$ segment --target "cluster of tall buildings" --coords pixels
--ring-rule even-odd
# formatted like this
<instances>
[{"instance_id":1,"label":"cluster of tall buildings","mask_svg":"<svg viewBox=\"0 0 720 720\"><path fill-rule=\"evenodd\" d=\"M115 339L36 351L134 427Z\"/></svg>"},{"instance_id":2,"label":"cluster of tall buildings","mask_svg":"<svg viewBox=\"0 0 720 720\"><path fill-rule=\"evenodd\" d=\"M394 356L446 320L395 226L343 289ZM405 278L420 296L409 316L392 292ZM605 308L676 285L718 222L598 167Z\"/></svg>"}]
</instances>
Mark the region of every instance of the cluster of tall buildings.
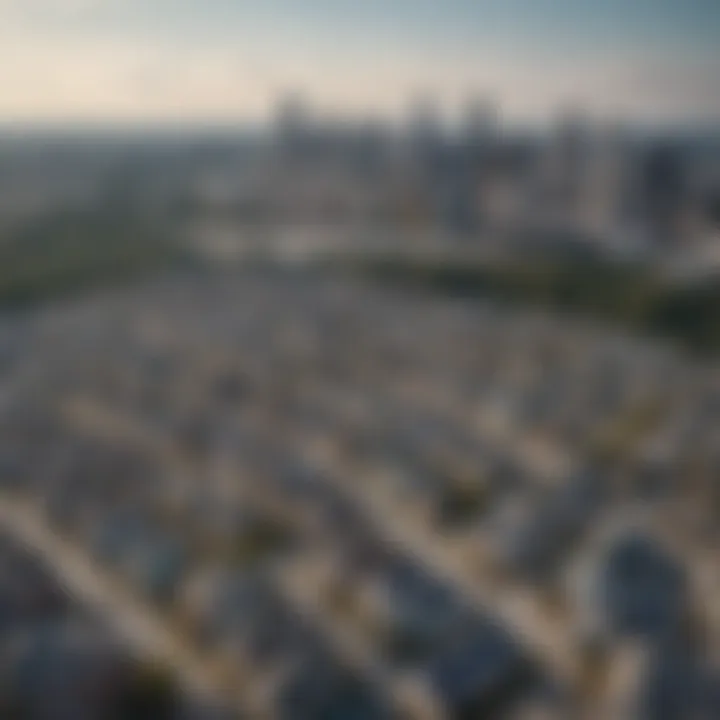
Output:
<instances>
[{"instance_id":1,"label":"cluster of tall buildings","mask_svg":"<svg viewBox=\"0 0 720 720\"><path fill-rule=\"evenodd\" d=\"M273 127L271 152L277 172L271 188L299 211L342 215L342 208L354 208L368 220L381 218L428 225L470 236L484 230L540 233L630 247L665 247L709 238L718 226L711 209L720 189L720 155L715 147L704 148L699 138L657 137L617 124L596 122L580 112L565 112L544 132L511 131L502 125L499 112L492 103L479 99L468 102L458 122L445 122L440 107L429 98L415 102L402 122L391 124L374 120L325 118L313 113L301 97L295 96L280 102Z\"/></svg>"}]
</instances>

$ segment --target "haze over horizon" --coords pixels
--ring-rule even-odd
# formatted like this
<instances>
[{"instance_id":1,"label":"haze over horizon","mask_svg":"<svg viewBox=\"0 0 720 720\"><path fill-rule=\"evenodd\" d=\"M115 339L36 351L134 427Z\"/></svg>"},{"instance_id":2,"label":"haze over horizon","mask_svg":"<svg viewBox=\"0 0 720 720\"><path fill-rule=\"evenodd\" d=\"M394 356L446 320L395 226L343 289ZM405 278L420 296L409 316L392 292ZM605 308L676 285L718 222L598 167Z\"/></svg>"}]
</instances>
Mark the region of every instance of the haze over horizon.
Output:
<instances>
[{"instance_id":1,"label":"haze over horizon","mask_svg":"<svg viewBox=\"0 0 720 720\"><path fill-rule=\"evenodd\" d=\"M304 0L265 0L261 3L219 0L0 0L0 122L219 122L264 120L279 94L291 88L303 91L320 109L341 113L396 114L417 94L430 93L446 106L457 107L470 95L479 94L497 103L506 119L520 123L542 121L561 107L575 104L598 116L648 123L719 123L720 119L720 6L715 0L607 0L603 2L552 0L368 0L360 4L344 0Z\"/></svg>"}]
</instances>

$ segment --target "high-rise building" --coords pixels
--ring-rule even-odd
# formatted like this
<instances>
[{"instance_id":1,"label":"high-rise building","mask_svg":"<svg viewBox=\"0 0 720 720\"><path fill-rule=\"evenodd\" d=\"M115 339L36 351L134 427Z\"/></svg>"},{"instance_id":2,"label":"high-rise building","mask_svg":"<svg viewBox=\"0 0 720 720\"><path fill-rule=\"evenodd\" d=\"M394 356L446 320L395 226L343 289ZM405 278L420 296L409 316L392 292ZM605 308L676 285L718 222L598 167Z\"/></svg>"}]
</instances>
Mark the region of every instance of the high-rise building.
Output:
<instances>
[{"instance_id":1,"label":"high-rise building","mask_svg":"<svg viewBox=\"0 0 720 720\"><path fill-rule=\"evenodd\" d=\"M438 104L435 98L431 96L426 95L416 98L411 104L408 112L407 125L407 133L410 151L414 157L424 163L431 161L436 157L443 143L444 136L442 119Z\"/></svg>"},{"instance_id":2,"label":"high-rise building","mask_svg":"<svg viewBox=\"0 0 720 720\"><path fill-rule=\"evenodd\" d=\"M582 226L583 207L592 158L592 135L589 123L579 112L568 112L561 116L540 155L536 183L536 210L540 224L552 227L577 230Z\"/></svg>"},{"instance_id":3,"label":"high-rise building","mask_svg":"<svg viewBox=\"0 0 720 720\"><path fill-rule=\"evenodd\" d=\"M580 113L572 112L561 118L554 141L554 158L557 186L560 202L566 204L569 212L573 213L578 210L582 200L591 167L592 157L592 137L589 123Z\"/></svg>"},{"instance_id":4,"label":"high-rise building","mask_svg":"<svg viewBox=\"0 0 720 720\"><path fill-rule=\"evenodd\" d=\"M613 123L599 127L593 139L582 206L582 215L588 231L607 240L624 231L628 223L630 184L629 170L631 162L626 134L621 126Z\"/></svg>"},{"instance_id":5,"label":"high-rise building","mask_svg":"<svg viewBox=\"0 0 720 720\"><path fill-rule=\"evenodd\" d=\"M310 139L311 129L311 115L307 103L300 93L289 93L281 98L276 108L274 121L275 129L275 140L278 150L285 159L301 154Z\"/></svg>"},{"instance_id":6,"label":"high-rise building","mask_svg":"<svg viewBox=\"0 0 720 720\"><path fill-rule=\"evenodd\" d=\"M679 241L682 233L683 218L686 207L686 181L680 149L671 144L662 142L656 144L649 148L642 163L640 180L641 186L641 209L650 234L651 241L663 244Z\"/></svg>"},{"instance_id":7,"label":"high-rise building","mask_svg":"<svg viewBox=\"0 0 720 720\"><path fill-rule=\"evenodd\" d=\"M467 101L461 115L459 137L461 143L467 152L473 156L482 159L497 141L499 130L499 114L496 107L490 100L475 96Z\"/></svg>"}]
</instances>

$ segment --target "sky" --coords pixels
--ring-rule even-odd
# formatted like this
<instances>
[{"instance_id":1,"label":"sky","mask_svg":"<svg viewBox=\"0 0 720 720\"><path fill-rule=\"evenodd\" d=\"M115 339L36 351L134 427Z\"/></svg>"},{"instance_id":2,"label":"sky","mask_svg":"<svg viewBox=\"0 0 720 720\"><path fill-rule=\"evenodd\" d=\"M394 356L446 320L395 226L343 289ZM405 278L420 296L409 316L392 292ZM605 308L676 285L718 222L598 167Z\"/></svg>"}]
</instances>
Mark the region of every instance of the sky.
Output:
<instances>
[{"instance_id":1,"label":"sky","mask_svg":"<svg viewBox=\"0 0 720 720\"><path fill-rule=\"evenodd\" d=\"M180 121L201 122L257 121L268 117L279 95L301 90L320 112L398 115L413 97L432 96L451 114L474 94L492 100L510 121L541 122L565 106L580 107L603 118L662 123L720 122L720 0L0 0L0 121Z\"/></svg>"}]
</instances>

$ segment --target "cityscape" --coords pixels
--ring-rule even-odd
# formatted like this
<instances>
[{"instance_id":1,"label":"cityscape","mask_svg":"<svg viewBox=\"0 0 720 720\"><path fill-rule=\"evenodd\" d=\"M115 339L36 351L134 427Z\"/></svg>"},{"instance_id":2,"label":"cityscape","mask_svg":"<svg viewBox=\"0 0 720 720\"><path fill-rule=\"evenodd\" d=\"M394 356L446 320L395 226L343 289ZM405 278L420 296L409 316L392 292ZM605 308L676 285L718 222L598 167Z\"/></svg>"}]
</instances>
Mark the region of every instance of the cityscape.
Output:
<instances>
[{"instance_id":1,"label":"cityscape","mask_svg":"<svg viewBox=\"0 0 720 720\"><path fill-rule=\"evenodd\" d=\"M342 11L311 0L292 26L285 0L234 10L217 0L153 12L108 1L7 3L7 13L10 41L59 49L36 95L9 81L0 98L0 720L715 720L720 717L720 105L699 70L696 89L683 73L720 61L720 16L699 0L674 13L587 7L579 15L542 0L546 21L523 0L511 12L479 0L504 43L537 42L544 65L515 85L501 63L457 91L443 64L456 43L466 66L480 63L466 38L493 40L465 0L451 0L443 12L397 0ZM236 113L222 81L227 35L248 21L245 52L258 62L256 95L245 87L246 113ZM640 73L622 49L627 41L662 71L667 54L678 67L659 83L662 105L648 81L622 96L607 29L615 33L624 73ZM314 68L309 82L263 83L262 44L278 62ZM433 52L438 68L412 62L434 83L399 82L412 57ZM141 92L121 84L129 48L140 57ZM587 85L561 94L553 84L575 61ZM351 55L369 82L333 84ZM617 96L591 83L592 47ZM9 64L28 82L45 66L38 48L36 65ZM400 33L387 60L381 29ZM144 53L147 36L168 56ZM264 98L262 120L250 111Z\"/></svg>"}]
</instances>

